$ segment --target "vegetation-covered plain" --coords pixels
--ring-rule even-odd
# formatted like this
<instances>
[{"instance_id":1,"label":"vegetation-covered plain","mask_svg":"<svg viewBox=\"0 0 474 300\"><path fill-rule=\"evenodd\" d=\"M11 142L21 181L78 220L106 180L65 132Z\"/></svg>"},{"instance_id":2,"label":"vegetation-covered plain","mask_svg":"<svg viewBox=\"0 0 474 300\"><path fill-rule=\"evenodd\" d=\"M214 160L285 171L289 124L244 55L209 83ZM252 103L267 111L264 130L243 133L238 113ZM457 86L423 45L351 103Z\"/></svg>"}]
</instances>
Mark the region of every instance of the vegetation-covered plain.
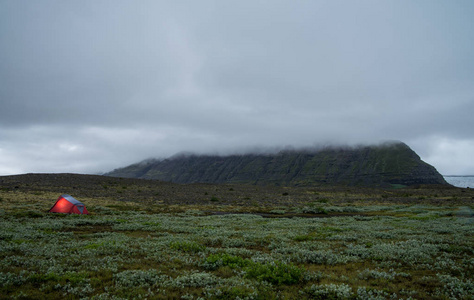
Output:
<instances>
[{"instance_id":1,"label":"vegetation-covered plain","mask_svg":"<svg viewBox=\"0 0 474 300\"><path fill-rule=\"evenodd\" d=\"M474 193L469 189L438 187L424 187L399 189L297 188L274 188L237 185L176 185L150 181L68 175L29 176L31 177L0 177L0 298L37 299L51 298L62 299L314 299L473 299L474 243L473 201ZM46 212L61 193L70 193L87 206L91 215L74 215L52 214Z\"/></svg>"}]
</instances>

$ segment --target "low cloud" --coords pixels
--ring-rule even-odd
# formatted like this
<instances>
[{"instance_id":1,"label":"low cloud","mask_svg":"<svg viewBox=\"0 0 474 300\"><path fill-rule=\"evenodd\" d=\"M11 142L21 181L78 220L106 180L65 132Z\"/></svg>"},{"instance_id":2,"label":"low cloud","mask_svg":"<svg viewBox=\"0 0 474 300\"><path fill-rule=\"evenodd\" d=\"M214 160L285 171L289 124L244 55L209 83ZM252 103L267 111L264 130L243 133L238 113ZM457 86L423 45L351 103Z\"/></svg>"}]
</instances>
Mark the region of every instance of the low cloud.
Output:
<instances>
[{"instance_id":1,"label":"low cloud","mask_svg":"<svg viewBox=\"0 0 474 300\"><path fill-rule=\"evenodd\" d=\"M434 165L443 174L474 174L474 168L469 159L474 139L474 90L473 25L474 5L470 0L434 4L430 1L371 1L363 3L264 1L242 1L231 3L215 1L182 1L175 3L151 1L95 1L63 2L44 0L29 2L7 0L0 3L0 105L0 174L35 172L69 172L90 173L103 172L151 157L167 157L183 151L202 153L229 153L249 149L293 146L297 148L323 144L364 144L390 140L400 140L408 144L426 161Z\"/></svg>"}]
</instances>

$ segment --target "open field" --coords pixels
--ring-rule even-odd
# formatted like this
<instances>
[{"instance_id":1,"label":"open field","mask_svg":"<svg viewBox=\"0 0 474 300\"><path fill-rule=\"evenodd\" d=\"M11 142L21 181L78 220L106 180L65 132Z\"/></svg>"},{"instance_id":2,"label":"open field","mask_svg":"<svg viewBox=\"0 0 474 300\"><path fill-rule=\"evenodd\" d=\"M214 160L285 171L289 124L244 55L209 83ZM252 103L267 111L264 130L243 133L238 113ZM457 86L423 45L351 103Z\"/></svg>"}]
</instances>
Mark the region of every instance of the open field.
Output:
<instances>
[{"instance_id":1,"label":"open field","mask_svg":"<svg viewBox=\"0 0 474 300\"><path fill-rule=\"evenodd\" d=\"M66 299L92 298L97 299L425 299L474 299L474 227L473 216L474 192L469 189L438 187L422 187L385 190L338 187L284 188L235 185L180 185L151 181L90 176L54 174L0 177L0 298L39 299L49 298ZM67 215L46 213L61 193L69 193L86 205L91 215Z\"/></svg>"}]
</instances>

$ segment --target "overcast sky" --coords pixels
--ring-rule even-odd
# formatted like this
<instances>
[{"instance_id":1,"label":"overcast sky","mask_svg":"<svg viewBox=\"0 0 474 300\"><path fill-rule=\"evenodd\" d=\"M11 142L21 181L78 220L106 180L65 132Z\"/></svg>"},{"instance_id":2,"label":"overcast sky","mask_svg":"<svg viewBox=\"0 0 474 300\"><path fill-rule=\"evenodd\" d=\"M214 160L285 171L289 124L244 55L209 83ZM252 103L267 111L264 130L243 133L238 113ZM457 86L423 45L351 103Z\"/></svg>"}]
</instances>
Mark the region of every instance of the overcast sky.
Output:
<instances>
[{"instance_id":1,"label":"overcast sky","mask_svg":"<svg viewBox=\"0 0 474 300\"><path fill-rule=\"evenodd\" d=\"M463 0L283 1L271 0L207 1L134 1L106 0L48 1L0 0L0 175L40 172L98 173L107 171L153 157L163 158L184 151L203 153L224 153L244 151L258 147L304 147L323 144L356 144L395 140L403 141L443 174L474 174L474 0Z\"/></svg>"}]
</instances>

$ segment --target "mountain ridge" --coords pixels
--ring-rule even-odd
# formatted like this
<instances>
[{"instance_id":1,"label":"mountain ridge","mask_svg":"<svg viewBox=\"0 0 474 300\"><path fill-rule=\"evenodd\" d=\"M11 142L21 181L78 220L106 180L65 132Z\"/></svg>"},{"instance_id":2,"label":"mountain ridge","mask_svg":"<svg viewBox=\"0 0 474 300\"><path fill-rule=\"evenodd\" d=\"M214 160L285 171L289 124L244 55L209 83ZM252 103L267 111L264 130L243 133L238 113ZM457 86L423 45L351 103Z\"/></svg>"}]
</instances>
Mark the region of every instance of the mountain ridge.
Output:
<instances>
[{"instance_id":1,"label":"mountain ridge","mask_svg":"<svg viewBox=\"0 0 474 300\"><path fill-rule=\"evenodd\" d=\"M310 186L331 184L357 186L405 186L419 184L447 184L442 175L438 173L434 167L422 161L418 155L408 146L401 142L394 142L370 146L309 148L284 150L276 153L217 155L179 154L166 159L150 159L105 173L106 176L133 178L155 179L179 183L239 183L261 185L292 186Z\"/></svg>"}]
</instances>

